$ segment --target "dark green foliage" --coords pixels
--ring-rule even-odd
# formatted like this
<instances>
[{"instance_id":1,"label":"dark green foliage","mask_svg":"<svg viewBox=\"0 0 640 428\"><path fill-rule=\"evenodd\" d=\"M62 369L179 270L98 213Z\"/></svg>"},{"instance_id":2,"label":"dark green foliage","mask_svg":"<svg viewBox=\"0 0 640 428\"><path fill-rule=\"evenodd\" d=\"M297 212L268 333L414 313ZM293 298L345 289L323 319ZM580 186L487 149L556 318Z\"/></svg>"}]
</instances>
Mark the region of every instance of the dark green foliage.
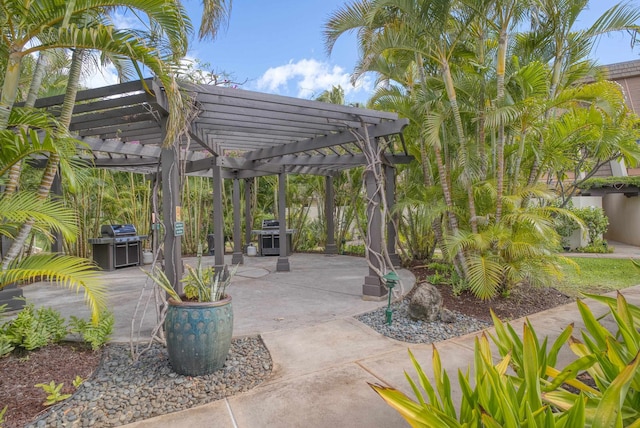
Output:
<instances>
[{"instance_id":1,"label":"dark green foliage","mask_svg":"<svg viewBox=\"0 0 640 428\"><path fill-rule=\"evenodd\" d=\"M364 244L348 244L344 246L343 254L351 255L364 256L366 251L365 246Z\"/></svg>"},{"instance_id":2,"label":"dark green foliage","mask_svg":"<svg viewBox=\"0 0 640 428\"><path fill-rule=\"evenodd\" d=\"M100 315L98 323L94 324L86 320L71 316L69 323L70 332L80 334L83 340L91 345L92 349L96 350L107 343L113 331L114 323L114 317L112 313L104 310Z\"/></svg>"},{"instance_id":3,"label":"dark green foliage","mask_svg":"<svg viewBox=\"0 0 640 428\"><path fill-rule=\"evenodd\" d=\"M8 348L7 344L13 347L19 347L29 350L33 350L45 346L50 343L58 342L66 336L67 332L65 325L65 321L58 312L50 308L40 308L36 311L33 304L28 304L18 315L14 320L2 326L0 330L0 345L6 352Z\"/></svg>"},{"instance_id":4,"label":"dark green foliage","mask_svg":"<svg viewBox=\"0 0 640 428\"><path fill-rule=\"evenodd\" d=\"M113 314L107 311L102 312L97 324L72 316L68 324L58 311L52 308L41 307L36 310L33 304L28 304L18 314L15 319L0 325L0 357L6 355L15 349L20 348L30 351L43 347L51 343L61 342L70 333L76 333L82 336L83 340L91 344L94 350L105 344L113 330L114 322Z\"/></svg>"},{"instance_id":5,"label":"dark green foliage","mask_svg":"<svg viewBox=\"0 0 640 428\"><path fill-rule=\"evenodd\" d=\"M589 244L593 244L597 242L607 230L609 223L609 221L602 208L587 207L587 208L574 209L573 211L585 224L588 230L589 240Z\"/></svg>"},{"instance_id":6,"label":"dark green foliage","mask_svg":"<svg viewBox=\"0 0 640 428\"><path fill-rule=\"evenodd\" d=\"M579 188L584 189L588 189L610 187L620 187L621 185L632 186L640 187L640 176L628 176L622 177L618 176L616 177L594 177L586 180L578 185Z\"/></svg>"}]
</instances>

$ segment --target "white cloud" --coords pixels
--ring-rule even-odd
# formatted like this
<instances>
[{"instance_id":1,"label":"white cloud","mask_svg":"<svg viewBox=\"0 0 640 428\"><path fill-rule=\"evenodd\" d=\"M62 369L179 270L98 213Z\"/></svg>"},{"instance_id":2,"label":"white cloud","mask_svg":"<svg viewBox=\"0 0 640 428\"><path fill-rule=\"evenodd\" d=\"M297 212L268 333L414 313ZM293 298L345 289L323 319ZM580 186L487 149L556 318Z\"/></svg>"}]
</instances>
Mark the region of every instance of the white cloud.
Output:
<instances>
[{"instance_id":1,"label":"white cloud","mask_svg":"<svg viewBox=\"0 0 640 428\"><path fill-rule=\"evenodd\" d=\"M81 84L88 88L96 88L115 84L120 83L118 79L117 73L115 69L112 65L108 65L105 67L98 67L94 70L93 70L82 78Z\"/></svg>"},{"instance_id":2,"label":"white cloud","mask_svg":"<svg viewBox=\"0 0 640 428\"><path fill-rule=\"evenodd\" d=\"M323 90L329 90L334 86L341 86L345 94L345 98L362 97L366 98L373 89L371 79L366 76L360 79L354 88L350 80L350 74L341 67L312 59L303 59L298 61L275 67L270 68L256 81L256 89L284 95L294 95L301 98L308 98L319 95Z\"/></svg>"},{"instance_id":3,"label":"white cloud","mask_svg":"<svg viewBox=\"0 0 640 428\"><path fill-rule=\"evenodd\" d=\"M118 29L130 29L134 28L139 29L143 28L143 25L139 18L132 14L122 13L121 11L117 11L111 14L111 18L115 27Z\"/></svg>"}]
</instances>

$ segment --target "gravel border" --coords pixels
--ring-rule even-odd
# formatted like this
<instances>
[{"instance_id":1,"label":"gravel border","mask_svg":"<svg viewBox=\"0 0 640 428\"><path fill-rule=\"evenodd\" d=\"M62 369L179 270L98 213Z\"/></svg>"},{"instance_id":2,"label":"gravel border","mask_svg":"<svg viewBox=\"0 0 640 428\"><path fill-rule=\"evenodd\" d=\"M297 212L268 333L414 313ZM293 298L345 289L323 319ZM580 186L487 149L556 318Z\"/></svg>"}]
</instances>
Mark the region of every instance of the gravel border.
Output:
<instances>
[{"instance_id":1,"label":"gravel border","mask_svg":"<svg viewBox=\"0 0 640 428\"><path fill-rule=\"evenodd\" d=\"M413 319L409 316L408 305L408 299L399 302L395 302L390 305L393 310L392 325L387 325L385 316L386 306L373 311L356 316L355 318L372 328L380 334L403 342L428 344L437 342L479 331L492 326L490 323L467 316L456 311L451 311L455 316L455 323L444 323L440 321L428 322Z\"/></svg>"},{"instance_id":2,"label":"gravel border","mask_svg":"<svg viewBox=\"0 0 640 428\"><path fill-rule=\"evenodd\" d=\"M89 380L85 381L70 399L53 407L26 427L66 427L70 426L85 427L109 427L118 426L201 405L254 388L269 376L273 367L270 354L259 336L232 339L231 349L223 368L210 375L193 377L179 375L171 370L165 348L155 345L136 362L131 361L129 344L111 344L105 348L103 358L97 371Z\"/></svg>"}]
</instances>

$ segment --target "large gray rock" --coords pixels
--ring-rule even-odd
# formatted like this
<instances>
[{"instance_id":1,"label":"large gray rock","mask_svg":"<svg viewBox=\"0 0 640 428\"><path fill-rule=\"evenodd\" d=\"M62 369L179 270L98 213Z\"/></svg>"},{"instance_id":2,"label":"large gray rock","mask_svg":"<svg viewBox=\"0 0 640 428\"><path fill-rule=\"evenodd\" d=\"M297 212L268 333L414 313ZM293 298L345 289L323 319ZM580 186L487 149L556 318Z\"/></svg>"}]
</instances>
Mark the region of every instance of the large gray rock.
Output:
<instances>
[{"instance_id":1,"label":"large gray rock","mask_svg":"<svg viewBox=\"0 0 640 428\"><path fill-rule=\"evenodd\" d=\"M456 320L455 314L451 311L448 309L444 307L441 308L440 317L440 321L444 323L454 323Z\"/></svg>"},{"instance_id":2,"label":"large gray rock","mask_svg":"<svg viewBox=\"0 0 640 428\"><path fill-rule=\"evenodd\" d=\"M442 306L442 296L436 287L426 282L419 284L417 289L414 293L409 303L409 314L412 318L425 321L432 322L438 320Z\"/></svg>"}]
</instances>

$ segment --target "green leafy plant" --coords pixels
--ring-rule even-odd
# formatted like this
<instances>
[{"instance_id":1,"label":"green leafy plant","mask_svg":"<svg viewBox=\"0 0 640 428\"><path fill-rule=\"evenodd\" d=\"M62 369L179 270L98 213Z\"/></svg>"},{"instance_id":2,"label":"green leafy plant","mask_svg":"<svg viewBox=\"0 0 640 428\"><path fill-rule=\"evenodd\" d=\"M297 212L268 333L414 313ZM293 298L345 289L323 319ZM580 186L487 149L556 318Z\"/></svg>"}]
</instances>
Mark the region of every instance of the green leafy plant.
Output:
<instances>
[{"instance_id":1,"label":"green leafy plant","mask_svg":"<svg viewBox=\"0 0 640 428\"><path fill-rule=\"evenodd\" d=\"M529 320L525 323L521 338L510 324L504 324L493 314L496 333L492 338L503 358L495 365L486 334L476 339L474 357L474 375L458 371L458 380L462 394L459 412L453 406L449 376L442 368L440 357L435 346L433 353L433 380L429 379L411 353L410 357L418 375L418 383L406 375L418 402L413 400L395 389L380 385L370 385L385 401L395 409L414 427L455 427L472 426L499 427L503 426L574 427L640 427L640 308L628 304L620 293L616 299L604 296L588 296L608 305L617 326L617 332L611 333L595 318L585 303L578 301L578 307L585 325L581 342L573 337L573 325L569 325L550 346L547 339L539 340ZM578 358L561 370L555 368L560 349L567 341ZM595 388L577 379L578 374L585 371L592 377L596 384ZM508 373L507 368L512 368L513 375Z\"/></svg>"},{"instance_id":2,"label":"green leafy plant","mask_svg":"<svg viewBox=\"0 0 640 428\"><path fill-rule=\"evenodd\" d=\"M49 406L65 400L71 396L71 394L62 394L61 391L64 385L63 383L57 384L53 381L48 384L42 383L34 385L35 387L42 388L47 395L46 400L43 404L45 406Z\"/></svg>"},{"instance_id":3,"label":"green leafy plant","mask_svg":"<svg viewBox=\"0 0 640 428\"><path fill-rule=\"evenodd\" d=\"M201 260L199 257L197 266L195 269L187 265L187 274L182 281L184 285L185 298L202 302L212 302L221 300L226 297L226 289L237 269L237 264L230 273L226 265L220 272L216 272L214 267L203 268L201 264Z\"/></svg>"},{"instance_id":4,"label":"green leafy plant","mask_svg":"<svg viewBox=\"0 0 640 428\"><path fill-rule=\"evenodd\" d=\"M583 247L578 248L574 251L582 253L593 253L604 254L611 253L615 250L609 246L605 239L597 238L591 243Z\"/></svg>"},{"instance_id":5,"label":"green leafy plant","mask_svg":"<svg viewBox=\"0 0 640 428\"><path fill-rule=\"evenodd\" d=\"M172 298L177 301L183 301L183 297L187 299L203 302L213 302L221 300L226 297L226 290L237 270L239 265L236 265L230 272L226 266L219 272L215 272L215 267L202 267L201 254L202 247L199 245L198 263L195 269L187 264L187 275L182 279L185 295L181 296L174 290L170 282L162 270L156 267L152 272L144 272Z\"/></svg>"},{"instance_id":6,"label":"green leafy plant","mask_svg":"<svg viewBox=\"0 0 640 428\"><path fill-rule=\"evenodd\" d=\"M608 230L609 221L602 208L590 207L586 207L572 210L583 222L587 227L589 239L589 244L594 244L599 241L602 241L602 235Z\"/></svg>"},{"instance_id":7,"label":"green leafy plant","mask_svg":"<svg viewBox=\"0 0 640 428\"><path fill-rule=\"evenodd\" d=\"M103 311L100 315L97 323L90 322L86 320L73 316L71 316L69 321L70 331L81 335L83 340L91 345L93 351L98 349L107 343L113 331L114 323L114 314L108 311Z\"/></svg>"},{"instance_id":8,"label":"green leafy plant","mask_svg":"<svg viewBox=\"0 0 640 428\"><path fill-rule=\"evenodd\" d=\"M0 357L7 355L15 349L15 346L12 345L9 340L5 337L1 329L0 332Z\"/></svg>"},{"instance_id":9,"label":"green leafy plant","mask_svg":"<svg viewBox=\"0 0 640 428\"><path fill-rule=\"evenodd\" d=\"M446 263L438 262L432 262L428 264L427 263L427 268L436 272L436 273L443 274L447 274L451 273L453 269L452 265Z\"/></svg>"},{"instance_id":10,"label":"green leafy plant","mask_svg":"<svg viewBox=\"0 0 640 428\"><path fill-rule=\"evenodd\" d=\"M443 275L437 272L427 277L427 281L432 284L443 284L447 282L447 278Z\"/></svg>"},{"instance_id":11,"label":"green leafy plant","mask_svg":"<svg viewBox=\"0 0 640 428\"><path fill-rule=\"evenodd\" d=\"M0 426L1 428L4 422L5 422L4 417L8 408L8 406L6 406L1 410L0 411Z\"/></svg>"},{"instance_id":12,"label":"green leafy plant","mask_svg":"<svg viewBox=\"0 0 640 428\"><path fill-rule=\"evenodd\" d=\"M364 256L366 251L365 246L364 244L346 244L348 245L344 245L344 249L343 252L344 254L360 256Z\"/></svg>"},{"instance_id":13,"label":"green leafy plant","mask_svg":"<svg viewBox=\"0 0 640 428\"><path fill-rule=\"evenodd\" d=\"M0 339L0 343L5 343L5 345L0 347L6 350L8 345L15 347L21 347L27 350L33 350L47 345L47 344L61 341L66 336L67 332L64 318L55 310L51 308L39 308L36 311L33 304L28 304L20 311L15 319L4 326L2 330L2 337L5 339Z\"/></svg>"},{"instance_id":14,"label":"green leafy plant","mask_svg":"<svg viewBox=\"0 0 640 428\"><path fill-rule=\"evenodd\" d=\"M509 355L494 365L493 357L486 334L476 338L474 356L474 374L472 378L469 372L458 371L458 380L462 394L459 412L455 408L451 395L451 386L449 376L442 366L438 351L434 345L432 362L433 370L433 380L429 379L410 351L410 357L418 376L417 382L406 376L418 401L414 401L401 392L381 385L370 385L383 399L403 416L412 427L439 427L443 428L476 426L497 427L537 426L539 427L584 426L584 410L579 405L562 415L554 415L552 407L543 402L538 374L539 364L534 348L534 340L529 329L525 326L524 337L525 354L527 358L523 361L524 377L511 376L507 373L511 360Z\"/></svg>"},{"instance_id":15,"label":"green leafy plant","mask_svg":"<svg viewBox=\"0 0 640 428\"><path fill-rule=\"evenodd\" d=\"M83 383L85 379L84 379L78 375L76 375L76 376L72 382L73 386L77 389Z\"/></svg>"}]
</instances>

